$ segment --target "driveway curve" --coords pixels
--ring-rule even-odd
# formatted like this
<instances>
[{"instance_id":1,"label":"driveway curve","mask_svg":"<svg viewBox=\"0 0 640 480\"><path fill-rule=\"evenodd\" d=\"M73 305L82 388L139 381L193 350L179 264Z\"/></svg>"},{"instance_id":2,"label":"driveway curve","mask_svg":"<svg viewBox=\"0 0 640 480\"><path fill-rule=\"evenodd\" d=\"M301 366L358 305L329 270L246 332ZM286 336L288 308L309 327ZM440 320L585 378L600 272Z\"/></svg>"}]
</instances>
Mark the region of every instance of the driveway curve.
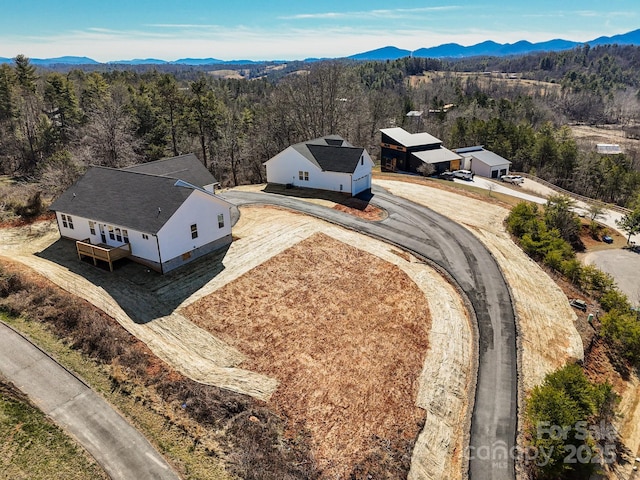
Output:
<instances>
[{"instance_id":1,"label":"driveway curve","mask_svg":"<svg viewBox=\"0 0 640 480\"><path fill-rule=\"evenodd\" d=\"M85 384L38 348L4 323L0 321L0 372L21 390L50 418L74 437L96 460L112 480L179 480L178 476L141 433L134 428L105 401Z\"/></svg>"},{"instance_id":2,"label":"driveway curve","mask_svg":"<svg viewBox=\"0 0 640 480\"><path fill-rule=\"evenodd\" d=\"M268 204L296 210L372 236L404 248L419 256L427 258L448 272L470 300L476 316L478 328L478 367L475 400L472 416L468 457L470 479L512 480L515 476L515 462L510 454L515 446L517 422L517 398L516 339L515 316L507 284L496 262L488 250L465 228L425 207L391 194L379 187L374 186L371 202L388 211L388 217L380 222L370 222L339 211L293 198L274 194L236 191L224 192L221 196L235 205L252 204Z\"/></svg>"}]
</instances>

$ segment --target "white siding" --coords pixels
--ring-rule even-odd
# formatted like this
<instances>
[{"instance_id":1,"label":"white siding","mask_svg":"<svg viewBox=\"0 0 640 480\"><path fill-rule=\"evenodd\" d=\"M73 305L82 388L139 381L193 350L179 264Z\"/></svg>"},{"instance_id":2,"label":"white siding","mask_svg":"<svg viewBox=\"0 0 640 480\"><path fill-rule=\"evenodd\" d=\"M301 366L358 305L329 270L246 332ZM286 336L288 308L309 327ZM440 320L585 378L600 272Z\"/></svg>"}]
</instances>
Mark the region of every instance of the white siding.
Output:
<instances>
[{"instance_id":1,"label":"white siding","mask_svg":"<svg viewBox=\"0 0 640 480\"><path fill-rule=\"evenodd\" d=\"M322 173L320 169L293 148L289 147L278 154L265 163L267 179L267 183L288 184L293 184L296 186L302 186L312 188L319 188L310 185L310 182L317 181L317 174ZM299 181L299 171L309 172L309 181Z\"/></svg>"},{"instance_id":2,"label":"white siding","mask_svg":"<svg viewBox=\"0 0 640 480\"><path fill-rule=\"evenodd\" d=\"M65 214L64 212L56 212L57 221L61 236L77 240L83 240L89 238L91 238L92 243L99 243L100 236L96 226L96 236L91 236L89 226L88 219L78 216ZM72 218L73 229L69 228L69 222L67 221L67 227L65 227L61 217L64 215Z\"/></svg>"},{"instance_id":3,"label":"white siding","mask_svg":"<svg viewBox=\"0 0 640 480\"><path fill-rule=\"evenodd\" d=\"M366 150L363 150L363 155L361 160L356 167L352 176L352 194L355 195L363 191L371 188L371 174L374 163Z\"/></svg>"},{"instance_id":4,"label":"white siding","mask_svg":"<svg viewBox=\"0 0 640 480\"><path fill-rule=\"evenodd\" d=\"M491 166L486 164L480 159L475 157L471 154L472 155L464 156L464 168L472 171L476 175L488 178L492 178L492 172L497 171L499 176L500 170L505 170L507 175L509 171L509 163L505 162L504 164Z\"/></svg>"},{"instance_id":5,"label":"white siding","mask_svg":"<svg viewBox=\"0 0 640 480\"><path fill-rule=\"evenodd\" d=\"M229 205L223 200L203 192L195 190L171 217L160 230L158 234L162 262L166 262L172 259L208 244L220 238L231 234L231 223ZM192 238L191 228L193 224L197 225L197 238ZM218 214L223 214L224 226L219 229L218 220Z\"/></svg>"},{"instance_id":6,"label":"white siding","mask_svg":"<svg viewBox=\"0 0 640 480\"><path fill-rule=\"evenodd\" d=\"M62 236L76 240L84 240L88 238L92 244L96 244L103 243L100 231L101 226L105 234L105 244L113 246L119 246L123 244L123 241L117 241L117 238L112 240L109 235L109 226L120 229L122 236L122 230L127 230L130 245L134 256L154 262L159 262L158 248L156 240L154 236L150 234L146 234L148 238L143 239L143 232L141 232L119 225L95 221L95 235L91 234L89 225L90 219L72 215L74 229L64 227L62 220L63 212L56 212L57 221L60 228L60 232Z\"/></svg>"},{"instance_id":7,"label":"white siding","mask_svg":"<svg viewBox=\"0 0 640 480\"><path fill-rule=\"evenodd\" d=\"M294 186L327 190L349 193L353 193L354 180L358 189L354 194L371 187L371 171L373 162L368 153L364 151L362 162L358 162L354 174L334 172L324 172L293 148L289 147L265 163L268 183L293 184ZM308 180L300 180L298 172L308 172Z\"/></svg>"}]
</instances>

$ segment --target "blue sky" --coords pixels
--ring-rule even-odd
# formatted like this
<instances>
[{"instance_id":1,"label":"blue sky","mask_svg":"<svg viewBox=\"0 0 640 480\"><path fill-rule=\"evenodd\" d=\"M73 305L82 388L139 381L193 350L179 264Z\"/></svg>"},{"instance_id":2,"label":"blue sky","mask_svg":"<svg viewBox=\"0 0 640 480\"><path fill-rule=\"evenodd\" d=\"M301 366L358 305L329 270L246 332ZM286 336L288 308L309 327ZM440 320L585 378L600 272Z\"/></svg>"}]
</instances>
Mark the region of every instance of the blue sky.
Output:
<instances>
[{"instance_id":1,"label":"blue sky","mask_svg":"<svg viewBox=\"0 0 640 480\"><path fill-rule=\"evenodd\" d=\"M169 60L188 57L203 58L267 60L272 59L302 59L312 57L340 57L389 45L411 50L452 42L469 45L486 40L511 43L524 39L534 42L560 38L577 41L585 41L604 35L610 36L640 28L640 6L637 0L546 0L512 1L488 0L481 2L467 0L434 2L405 0L387 1L228 0L223 2L212 0L5 0L0 11L0 56L11 57L21 53L33 58L55 57L65 55L86 56L102 61L141 58L158 58Z\"/></svg>"}]
</instances>

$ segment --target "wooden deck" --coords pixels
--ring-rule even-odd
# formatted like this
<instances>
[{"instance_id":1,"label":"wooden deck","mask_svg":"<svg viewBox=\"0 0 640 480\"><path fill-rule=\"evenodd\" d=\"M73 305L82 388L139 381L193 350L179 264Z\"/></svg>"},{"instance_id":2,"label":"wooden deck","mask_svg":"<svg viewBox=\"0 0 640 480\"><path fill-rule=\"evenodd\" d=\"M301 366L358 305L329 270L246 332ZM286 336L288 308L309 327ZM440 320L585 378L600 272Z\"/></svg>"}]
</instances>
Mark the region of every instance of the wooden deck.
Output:
<instances>
[{"instance_id":1,"label":"wooden deck","mask_svg":"<svg viewBox=\"0 0 640 480\"><path fill-rule=\"evenodd\" d=\"M131 255L131 246L128 242L121 246L115 247L104 244L91 244L90 239L76 241L76 246L79 259L82 260L83 256L92 258L95 266L98 260L104 261L109 264L110 271L113 271L113 262Z\"/></svg>"}]
</instances>

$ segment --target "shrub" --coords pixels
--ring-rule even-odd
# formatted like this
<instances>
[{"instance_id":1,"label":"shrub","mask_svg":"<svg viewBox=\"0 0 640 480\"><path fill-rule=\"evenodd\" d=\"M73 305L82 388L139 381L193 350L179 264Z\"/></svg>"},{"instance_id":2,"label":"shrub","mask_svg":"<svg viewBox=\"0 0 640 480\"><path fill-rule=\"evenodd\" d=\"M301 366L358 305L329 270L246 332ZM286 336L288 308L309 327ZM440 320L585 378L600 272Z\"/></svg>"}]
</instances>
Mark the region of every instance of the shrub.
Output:
<instances>
[{"instance_id":1,"label":"shrub","mask_svg":"<svg viewBox=\"0 0 640 480\"><path fill-rule=\"evenodd\" d=\"M25 205L20 205L14 208L15 213L20 216L24 218L34 218L40 215L46 211L44 203L41 197L42 192L38 191L30 197Z\"/></svg>"},{"instance_id":2,"label":"shrub","mask_svg":"<svg viewBox=\"0 0 640 480\"><path fill-rule=\"evenodd\" d=\"M599 448L606 452L605 459L611 460L611 452L609 448L603 449L605 443L610 447L615 448L615 439L598 437L599 433L610 433L614 430L593 432L589 427L596 425L601 428L613 419L615 402L617 398L610 384L598 384L590 382L578 365L571 364L546 376L542 385L535 387L531 393L527 403L526 415L531 446L540 454L548 455L548 461L529 464L535 477L544 479L587 478L596 468L594 461ZM586 452L590 460L571 463L566 461L570 452ZM604 442L601 446L597 446L597 441ZM576 455L580 460L584 459Z\"/></svg>"},{"instance_id":3,"label":"shrub","mask_svg":"<svg viewBox=\"0 0 640 480\"><path fill-rule=\"evenodd\" d=\"M620 292L617 288L614 287L609 289L604 293L600 297L599 301L603 309L608 312L615 309L622 311L630 311L631 305L629 302L628 298L624 293Z\"/></svg>"},{"instance_id":4,"label":"shrub","mask_svg":"<svg viewBox=\"0 0 640 480\"><path fill-rule=\"evenodd\" d=\"M602 332L606 339L610 341L619 355L633 363L636 367L640 366L640 322L635 313L629 310L625 311L614 309L603 316L601 320L602 326Z\"/></svg>"}]
</instances>

